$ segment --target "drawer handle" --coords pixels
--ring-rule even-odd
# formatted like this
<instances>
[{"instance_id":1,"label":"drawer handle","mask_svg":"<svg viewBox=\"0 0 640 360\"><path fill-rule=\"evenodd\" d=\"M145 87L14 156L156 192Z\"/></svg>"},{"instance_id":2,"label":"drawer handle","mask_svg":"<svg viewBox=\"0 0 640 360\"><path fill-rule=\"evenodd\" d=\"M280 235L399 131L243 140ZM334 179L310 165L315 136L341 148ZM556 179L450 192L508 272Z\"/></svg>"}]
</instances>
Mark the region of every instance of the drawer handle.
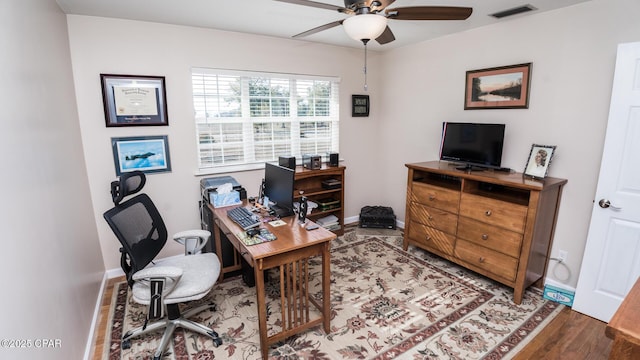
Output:
<instances>
[{"instance_id":1,"label":"drawer handle","mask_svg":"<svg viewBox=\"0 0 640 360\"><path fill-rule=\"evenodd\" d=\"M433 220L433 217L430 215L428 215L427 219L428 217L428 220Z\"/></svg>"},{"instance_id":2,"label":"drawer handle","mask_svg":"<svg viewBox=\"0 0 640 360\"><path fill-rule=\"evenodd\" d=\"M487 210L485 213L486 216L491 216L492 214L491 210Z\"/></svg>"},{"instance_id":3,"label":"drawer handle","mask_svg":"<svg viewBox=\"0 0 640 360\"><path fill-rule=\"evenodd\" d=\"M425 239L428 241L430 241L432 239L430 235L426 235Z\"/></svg>"},{"instance_id":4,"label":"drawer handle","mask_svg":"<svg viewBox=\"0 0 640 360\"><path fill-rule=\"evenodd\" d=\"M482 240L486 240L490 237L486 234L482 234L481 236Z\"/></svg>"},{"instance_id":5,"label":"drawer handle","mask_svg":"<svg viewBox=\"0 0 640 360\"><path fill-rule=\"evenodd\" d=\"M480 263L484 263L485 262L485 258L484 257L480 257L479 260Z\"/></svg>"},{"instance_id":6,"label":"drawer handle","mask_svg":"<svg viewBox=\"0 0 640 360\"><path fill-rule=\"evenodd\" d=\"M434 201L436 197L434 196L436 195L430 194L429 196L429 200L432 201Z\"/></svg>"}]
</instances>

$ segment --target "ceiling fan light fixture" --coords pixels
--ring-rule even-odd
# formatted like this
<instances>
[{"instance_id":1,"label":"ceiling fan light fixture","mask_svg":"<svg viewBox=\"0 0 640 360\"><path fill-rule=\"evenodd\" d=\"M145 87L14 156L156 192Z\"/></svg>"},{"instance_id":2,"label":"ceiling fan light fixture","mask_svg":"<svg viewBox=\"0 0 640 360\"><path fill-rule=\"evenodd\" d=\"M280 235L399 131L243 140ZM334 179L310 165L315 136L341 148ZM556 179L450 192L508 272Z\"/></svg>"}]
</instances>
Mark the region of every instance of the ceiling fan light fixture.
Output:
<instances>
[{"instance_id":1,"label":"ceiling fan light fixture","mask_svg":"<svg viewBox=\"0 0 640 360\"><path fill-rule=\"evenodd\" d=\"M353 39L357 41L372 40L380 36L386 28L387 24L387 18L381 15L373 14L363 14L359 15L355 15L345 19L342 25L347 34Z\"/></svg>"}]
</instances>

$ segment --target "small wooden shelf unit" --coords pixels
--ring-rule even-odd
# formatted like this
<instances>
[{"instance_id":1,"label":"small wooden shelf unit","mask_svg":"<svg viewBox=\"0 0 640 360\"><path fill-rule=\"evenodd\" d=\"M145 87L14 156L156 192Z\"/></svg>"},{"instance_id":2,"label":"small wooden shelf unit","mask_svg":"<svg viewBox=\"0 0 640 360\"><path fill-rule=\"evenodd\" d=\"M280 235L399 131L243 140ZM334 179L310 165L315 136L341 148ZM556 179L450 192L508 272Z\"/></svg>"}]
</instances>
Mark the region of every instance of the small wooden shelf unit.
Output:
<instances>
[{"instance_id":1,"label":"small wooden shelf unit","mask_svg":"<svg viewBox=\"0 0 640 360\"><path fill-rule=\"evenodd\" d=\"M332 231L339 236L344 235L344 175L346 167L342 166L334 167L323 165L321 169L307 169L301 166L296 167L294 190L294 201L300 201L301 196L305 196L310 200L317 203L321 200L323 201L328 200L337 201L336 206L329 209L323 210L317 208L312 211L308 218L313 221L332 214L338 218L339 224L339 228ZM340 181L341 186L331 189L325 189L322 184L323 181L333 179Z\"/></svg>"},{"instance_id":2,"label":"small wooden shelf unit","mask_svg":"<svg viewBox=\"0 0 640 360\"><path fill-rule=\"evenodd\" d=\"M408 175L406 206L404 249L414 245L497 281L514 289L514 302L520 305L525 288L535 283L541 288L548 262L562 190L568 180L548 177L542 180L529 179L520 173L507 173L490 170L473 172L456 170L452 163L433 161L420 163L406 164Z\"/></svg>"}]
</instances>

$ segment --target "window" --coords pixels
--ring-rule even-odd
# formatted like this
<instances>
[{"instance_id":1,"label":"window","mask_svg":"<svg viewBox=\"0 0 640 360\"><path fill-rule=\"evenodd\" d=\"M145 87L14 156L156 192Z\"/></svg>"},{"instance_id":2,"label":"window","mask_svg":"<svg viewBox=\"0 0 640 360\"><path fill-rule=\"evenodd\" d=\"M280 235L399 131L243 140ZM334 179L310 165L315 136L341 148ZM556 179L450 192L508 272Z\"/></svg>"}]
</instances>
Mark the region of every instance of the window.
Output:
<instances>
[{"instance_id":1,"label":"window","mask_svg":"<svg viewBox=\"0 0 640 360\"><path fill-rule=\"evenodd\" d=\"M261 168L265 162L277 161L279 156L294 156L299 158L304 154L324 154L338 151L339 127L339 79L315 76L194 68L192 72L192 82L200 173L208 173Z\"/></svg>"}]
</instances>

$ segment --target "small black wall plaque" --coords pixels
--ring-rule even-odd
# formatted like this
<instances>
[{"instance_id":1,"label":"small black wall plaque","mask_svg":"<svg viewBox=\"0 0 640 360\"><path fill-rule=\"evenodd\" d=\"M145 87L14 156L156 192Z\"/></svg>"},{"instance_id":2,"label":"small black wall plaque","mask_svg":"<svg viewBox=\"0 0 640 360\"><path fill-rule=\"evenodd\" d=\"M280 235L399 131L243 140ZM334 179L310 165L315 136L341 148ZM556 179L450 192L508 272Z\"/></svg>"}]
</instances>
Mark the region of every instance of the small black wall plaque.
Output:
<instances>
[{"instance_id":1,"label":"small black wall plaque","mask_svg":"<svg viewBox=\"0 0 640 360\"><path fill-rule=\"evenodd\" d=\"M369 95L352 95L352 117L368 117L369 115L370 102L369 101Z\"/></svg>"}]
</instances>

